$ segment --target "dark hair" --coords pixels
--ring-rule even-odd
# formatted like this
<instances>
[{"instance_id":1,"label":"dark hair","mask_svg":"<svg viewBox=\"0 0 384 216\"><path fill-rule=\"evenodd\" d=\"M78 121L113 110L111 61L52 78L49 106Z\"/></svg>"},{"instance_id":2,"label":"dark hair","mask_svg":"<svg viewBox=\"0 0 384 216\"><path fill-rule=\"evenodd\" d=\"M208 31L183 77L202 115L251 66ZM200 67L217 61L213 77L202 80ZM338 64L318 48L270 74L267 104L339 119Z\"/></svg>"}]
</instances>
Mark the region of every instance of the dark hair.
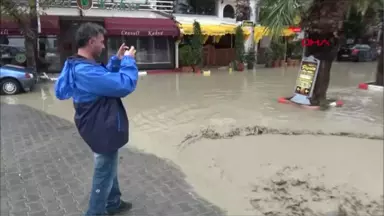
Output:
<instances>
[{"instance_id":1,"label":"dark hair","mask_svg":"<svg viewBox=\"0 0 384 216\"><path fill-rule=\"evenodd\" d=\"M77 30L76 33L75 39L77 48L81 48L85 46L92 37L96 37L100 34L104 34L103 35L107 32L106 31L102 26L95 23L94 23L86 22L88 23L81 24Z\"/></svg>"}]
</instances>

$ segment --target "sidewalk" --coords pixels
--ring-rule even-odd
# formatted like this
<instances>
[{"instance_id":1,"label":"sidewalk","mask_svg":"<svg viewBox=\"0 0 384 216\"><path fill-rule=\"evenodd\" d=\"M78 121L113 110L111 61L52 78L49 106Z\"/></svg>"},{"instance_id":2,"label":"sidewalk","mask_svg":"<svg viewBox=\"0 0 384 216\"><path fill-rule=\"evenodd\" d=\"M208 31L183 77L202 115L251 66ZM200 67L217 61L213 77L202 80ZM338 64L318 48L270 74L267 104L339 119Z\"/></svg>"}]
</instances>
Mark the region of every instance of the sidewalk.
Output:
<instances>
[{"instance_id":1,"label":"sidewalk","mask_svg":"<svg viewBox=\"0 0 384 216\"><path fill-rule=\"evenodd\" d=\"M92 155L87 146L80 138L73 124L65 120L44 113L24 105L11 105L1 104L1 216L15 215L44 216L80 216L87 206L93 166ZM132 202L134 207L132 211L125 215L146 216L197 216L201 215L212 216L225 214L219 208L200 198L184 180L184 175L171 163L155 156L142 153L125 148L120 151L120 186L125 200Z\"/></svg>"}]
</instances>

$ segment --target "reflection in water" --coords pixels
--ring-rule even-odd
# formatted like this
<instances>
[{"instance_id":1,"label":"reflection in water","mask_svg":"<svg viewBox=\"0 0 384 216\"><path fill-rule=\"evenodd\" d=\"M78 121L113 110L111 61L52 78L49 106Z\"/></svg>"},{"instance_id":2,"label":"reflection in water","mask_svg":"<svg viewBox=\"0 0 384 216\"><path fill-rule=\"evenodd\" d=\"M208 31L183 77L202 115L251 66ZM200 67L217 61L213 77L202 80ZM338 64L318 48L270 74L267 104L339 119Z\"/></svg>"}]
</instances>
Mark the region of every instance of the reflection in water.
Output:
<instances>
[{"instance_id":1,"label":"reflection in water","mask_svg":"<svg viewBox=\"0 0 384 216\"><path fill-rule=\"evenodd\" d=\"M363 81L371 80L375 70L375 63L335 63L333 68L329 96L342 99L345 103L345 107L332 109L324 112L303 110L292 106L283 105L276 102L277 97L292 95L298 68L276 69L259 69L247 72L230 74L226 71L212 71L211 77L193 74L175 74L141 76L137 91L130 96L123 99L132 123L132 130L147 133L159 132L170 136L189 133L189 132L211 124L217 124L218 120L233 119L228 125L263 125L277 128L281 127L285 128L300 129L359 132L370 133L382 133L383 121L383 93L362 91L356 88L357 84ZM41 85L31 93L1 98L4 103L22 103L61 117L71 120L73 119L73 109L71 101L59 101L54 98L53 85L48 83Z\"/></svg>"}]
</instances>

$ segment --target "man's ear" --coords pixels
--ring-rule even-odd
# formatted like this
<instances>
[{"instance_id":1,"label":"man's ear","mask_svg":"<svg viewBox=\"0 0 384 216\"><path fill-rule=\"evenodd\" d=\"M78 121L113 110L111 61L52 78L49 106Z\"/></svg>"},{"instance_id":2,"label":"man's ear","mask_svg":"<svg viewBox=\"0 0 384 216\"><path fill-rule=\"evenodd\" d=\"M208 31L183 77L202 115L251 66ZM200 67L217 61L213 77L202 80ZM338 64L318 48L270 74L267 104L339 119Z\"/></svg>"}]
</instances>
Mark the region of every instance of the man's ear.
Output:
<instances>
[{"instance_id":1,"label":"man's ear","mask_svg":"<svg viewBox=\"0 0 384 216\"><path fill-rule=\"evenodd\" d=\"M88 40L88 45L90 45L94 44L94 38L90 38L89 42Z\"/></svg>"}]
</instances>

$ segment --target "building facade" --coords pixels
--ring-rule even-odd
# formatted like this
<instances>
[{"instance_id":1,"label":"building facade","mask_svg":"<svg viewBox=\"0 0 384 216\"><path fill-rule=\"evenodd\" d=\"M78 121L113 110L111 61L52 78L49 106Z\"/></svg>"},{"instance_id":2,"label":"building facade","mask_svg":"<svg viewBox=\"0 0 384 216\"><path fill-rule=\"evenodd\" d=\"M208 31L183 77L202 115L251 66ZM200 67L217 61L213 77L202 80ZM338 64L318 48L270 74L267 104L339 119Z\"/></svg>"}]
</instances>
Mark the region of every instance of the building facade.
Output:
<instances>
[{"instance_id":1,"label":"building facade","mask_svg":"<svg viewBox=\"0 0 384 216\"><path fill-rule=\"evenodd\" d=\"M65 0L64 4L56 5L52 5L44 10L44 15L39 16L40 24L39 43L40 53L47 66L46 71L56 72L60 70L66 58L72 55L76 52L76 46L74 43L74 35L77 28L81 23L88 22L95 22L105 27L107 31L106 40L106 48L103 54L99 60L105 63L109 57L116 53L118 49L123 42L130 46L135 46L137 50L137 63L139 68L143 70L150 69L170 69L175 68L176 63L175 50L175 42L179 36L179 29L175 21L168 14L173 11L173 1L161 1L169 4L160 6L156 0L118 0L101 0L93 1L93 7L89 10L80 10L77 6L76 0ZM0 31L2 47L14 47L21 51L24 46L23 32L20 32L18 24L13 21L5 19L1 19Z\"/></svg>"},{"instance_id":2,"label":"building facade","mask_svg":"<svg viewBox=\"0 0 384 216\"><path fill-rule=\"evenodd\" d=\"M105 27L107 31L106 40L106 49L99 61L106 62L108 58L116 52L122 42L137 47L137 62L140 69L167 69L178 68L179 27L175 20L180 23L191 24L196 19L203 25L216 25L219 30L221 25L239 25L235 18L235 0L93 0L93 7L89 10L79 10L76 0L61 0L60 4L52 5L44 9L44 15L39 16L40 30L39 46L41 57L46 63L47 71L59 71L67 57L73 55L76 51L76 47L73 42L75 29L83 22L95 22ZM20 51L24 46L24 39L17 23L6 19L1 19L0 32L0 42L2 47L15 47ZM256 11L256 0L251 0L251 11ZM253 39L251 35L246 42L246 46L250 45ZM252 13L251 20L256 20L255 13ZM228 37L222 37L222 41L229 40Z\"/></svg>"}]
</instances>

